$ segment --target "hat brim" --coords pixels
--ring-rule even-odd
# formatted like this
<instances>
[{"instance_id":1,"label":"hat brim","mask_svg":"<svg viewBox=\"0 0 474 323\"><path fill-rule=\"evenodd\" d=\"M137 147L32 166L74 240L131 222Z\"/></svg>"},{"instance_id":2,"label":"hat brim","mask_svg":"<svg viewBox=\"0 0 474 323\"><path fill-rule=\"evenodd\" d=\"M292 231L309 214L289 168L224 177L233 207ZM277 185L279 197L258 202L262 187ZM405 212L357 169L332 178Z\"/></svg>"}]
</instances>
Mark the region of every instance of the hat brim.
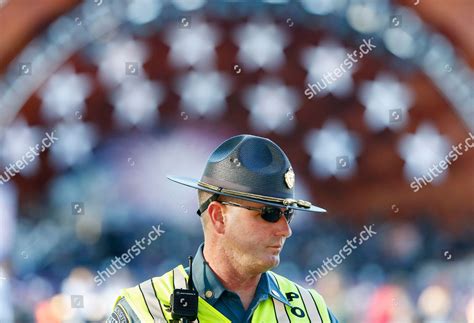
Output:
<instances>
[{"instance_id":1,"label":"hat brim","mask_svg":"<svg viewBox=\"0 0 474 323\"><path fill-rule=\"evenodd\" d=\"M167 175L167 178L172 181L189 187L208 192L213 193L219 193L220 195L238 198L239 199L255 202L278 207L285 207L297 210L308 212L313 212L324 213L328 211L320 207L313 205L310 207L302 207L295 205L290 205L286 206L280 203L273 202L249 197L231 194L212 189L199 185L199 180L191 178L185 177L179 177Z\"/></svg>"}]
</instances>

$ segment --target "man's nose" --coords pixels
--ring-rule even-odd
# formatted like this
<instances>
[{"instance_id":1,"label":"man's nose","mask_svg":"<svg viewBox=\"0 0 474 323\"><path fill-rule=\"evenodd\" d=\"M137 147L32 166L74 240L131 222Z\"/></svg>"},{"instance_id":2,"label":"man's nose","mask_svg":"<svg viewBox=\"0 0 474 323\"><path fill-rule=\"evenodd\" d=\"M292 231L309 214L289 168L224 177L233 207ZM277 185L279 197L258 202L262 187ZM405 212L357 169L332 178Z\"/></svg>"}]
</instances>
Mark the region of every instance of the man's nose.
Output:
<instances>
[{"instance_id":1,"label":"man's nose","mask_svg":"<svg viewBox=\"0 0 474 323\"><path fill-rule=\"evenodd\" d=\"M292 233L291 227L284 216L282 216L278 221L277 223L278 227L278 234L279 236L283 236L286 238L287 238L291 237Z\"/></svg>"}]
</instances>

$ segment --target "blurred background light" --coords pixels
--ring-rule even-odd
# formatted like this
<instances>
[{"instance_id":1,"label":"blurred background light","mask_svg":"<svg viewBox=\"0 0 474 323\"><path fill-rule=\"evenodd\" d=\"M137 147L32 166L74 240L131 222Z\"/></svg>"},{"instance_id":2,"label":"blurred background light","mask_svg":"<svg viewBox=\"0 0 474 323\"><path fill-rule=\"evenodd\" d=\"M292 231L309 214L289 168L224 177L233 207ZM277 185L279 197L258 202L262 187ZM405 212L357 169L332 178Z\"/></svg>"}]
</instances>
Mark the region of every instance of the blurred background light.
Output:
<instances>
[{"instance_id":1,"label":"blurred background light","mask_svg":"<svg viewBox=\"0 0 474 323\"><path fill-rule=\"evenodd\" d=\"M126 11L128 20L136 24L145 24L150 22L154 20L159 14L163 5L161 0L134 0L129 2Z\"/></svg>"},{"instance_id":2,"label":"blurred background light","mask_svg":"<svg viewBox=\"0 0 474 323\"><path fill-rule=\"evenodd\" d=\"M206 4L206 0L171 0L174 5L175 5L177 9L185 11L189 11L196 10L202 7Z\"/></svg>"},{"instance_id":3,"label":"blurred background light","mask_svg":"<svg viewBox=\"0 0 474 323\"><path fill-rule=\"evenodd\" d=\"M182 18L187 20L180 21L180 25L171 27L166 33L165 39L170 48L169 58L171 63L177 67L182 67L193 66L203 68L209 68L215 65L216 56L215 49L220 39L220 34L214 26L197 19L192 19L188 21L189 18Z\"/></svg>"},{"instance_id":4,"label":"blurred background light","mask_svg":"<svg viewBox=\"0 0 474 323\"><path fill-rule=\"evenodd\" d=\"M143 64L149 55L148 47L142 42L123 36L119 36L106 42L99 43L96 47L96 51L94 52L94 56L99 69L99 77L107 86L114 87L129 78L138 75L143 75ZM131 68L138 69L135 71L126 71Z\"/></svg>"},{"instance_id":5,"label":"blurred background light","mask_svg":"<svg viewBox=\"0 0 474 323\"><path fill-rule=\"evenodd\" d=\"M471 297L469 301L467 306L466 307L466 318L468 323L474 322L474 296L472 297Z\"/></svg>"},{"instance_id":6,"label":"blurred background light","mask_svg":"<svg viewBox=\"0 0 474 323\"><path fill-rule=\"evenodd\" d=\"M285 61L284 49L289 43L289 37L286 31L272 23L263 22L250 22L237 29L234 34L234 38L239 50L237 57L238 61L243 65L244 69L252 71L259 68L271 71L280 68Z\"/></svg>"},{"instance_id":7,"label":"blurred background light","mask_svg":"<svg viewBox=\"0 0 474 323\"><path fill-rule=\"evenodd\" d=\"M41 140L45 135L41 133L41 128L36 126L30 127L26 121L21 118L19 118L8 128L4 131L0 146L0 154L3 164L6 166L11 164L16 165L16 162L20 161L24 158L28 162L21 171L21 176L31 176L37 172L39 167L39 160L38 156L41 152L36 149L37 145L41 146ZM0 175L3 175L6 169L2 169ZM29 151L32 156L25 156ZM20 170L18 166L13 166L18 170ZM11 178L11 173L7 176ZM29 150L33 148L33 152ZM14 172L13 168L10 172ZM19 174L14 175L19 177Z\"/></svg>"},{"instance_id":8,"label":"blurred background light","mask_svg":"<svg viewBox=\"0 0 474 323\"><path fill-rule=\"evenodd\" d=\"M305 146L306 150L311 157L311 162L310 166L314 176L325 178L332 175L340 179L345 179L353 175L356 169L356 158L361 150L360 145L360 141L357 135L347 130L343 123L338 120L328 120L323 125L320 130L312 129L307 135L305 139Z\"/></svg>"},{"instance_id":9,"label":"blurred background light","mask_svg":"<svg viewBox=\"0 0 474 323\"><path fill-rule=\"evenodd\" d=\"M140 76L130 76L131 78L125 81L115 90L111 96L111 100L114 106L114 116L120 126L139 126L152 127L157 121L159 117L158 111L159 105L163 102L165 94L163 88L159 83L148 80Z\"/></svg>"},{"instance_id":10,"label":"blurred background light","mask_svg":"<svg viewBox=\"0 0 474 323\"><path fill-rule=\"evenodd\" d=\"M348 0L301 0L302 6L303 4L304 9L313 14L321 15L325 15L336 12L338 10L343 8L346 4Z\"/></svg>"},{"instance_id":11,"label":"blurred background light","mask_svg":"<svg viewBox=\"0 0 474 323\"><path fill-rule=\"evenodd\" d=\"M186 121L188 116L195 117L205 116L212 119L220 118L226 110L226 98L231 92L231 82L230 77L216 71L204 71L200 72L194 71L185 75L178 79L176 89L181 98L180 108L187 113L180 114Z\"/></svg>"},{"instance_id":12,"label":"blurred background light","mask_svg":"<svg viewBox=\"0 0 474 323\"><path fill-rule=\"evenodd\" d=\"M296 121L294 115L299 107L300 100L297 90L283 84L280 80L267 78L256 85L246 89L243 98L244 103L246 107L250 112L250 124L253 129L260 133L274 132L281 133L287 133L292 130Z\"/></svg>"},{"instance_id":13,"label":"blurred background light","mask_svg":"<svg viewBox=\"0 0 474 323\"><path fill-rule=\"evenodd\" d=\"M411 134L403 135L399 143L399 151L400 155L405 162L404 173L406 178L411 181L415 176L420 177L428 173L428 170L434 165L438 165L440 161L444 160L450 148L450 142L448 138L440 134L435 127L435 126L429 123L422 123L417 129L415 134ZM439 183L447 176L448 170L447 170L432 179L434 183Z\"/></svg>"},{"instance_id":14,"label":"blurred background light","mask_svg":"<svg viewBox=\"0 0 474 323\"><path fill-rule=\"evenodd\" d=\"M345 55L351 53L351 50L349 50L336 43L335 41L325 40L320 43L320 45L304 50L302 57L302 63L308 72L307 82L317 84L323 95L331 93L339 97L344 97L349 95L353 89L353 82L352 75L358 70L357 63L352 64L352 68L344 69L341 76L331 82L327 80L328 74L334 75L335 68L338 68L343 65L344 60L349 58Z\"/></svg>"},{"instance_id":15,"label":"blurred background light","mask_svg":"<svg viewBox=\"0 0 474 323\"><path fill-rule=\"evenodd\" d=\"M386 29L383 34L383 38L387 49L395 55L401 58L406 59L414 57L417 51L420 47L425 45L426 40L425 35L422 31L422 27L421 20L414 14L412 10L405 8L397 9L390 17L393 21L389 21L391 28Z\"/></svg>"},{"instance_id":16,"label":"blurred background light","mask_svg":"<svg viewBox=\"0 0 474 323\"><path fill-rule=\"evenodd\" d=\"M274 4L282 4L287 3L291 0L263 0L264 2Z\"/></svg>"},{"instance_id":17,"label":"blurred background light","mask_svg":"<svg viewBox=\"0 0 474 323\"><path fill-rule=\"evenodd\" d=\"M77 117L76 113L83 113L85 105L85 100L90 94L92 90L90 80L87 76L75 74L73 66L66 66L62 68L51 77L40 92L40 94L42 101L42 112L46 119Z\"/></svg>"},{"instance_id":18,"label":"blurred background light","mask_svg":"<svg viewBox=\"0 0 474 323\"><path fill-rule=\"evenodd\" d=\"M429 286L422 292L419 298L418 305L427 320L431 321L432 320L438 321L446 318L451 305L449 294L445 289L440 286Z\"/></svg>"},{"instance_id":19,"label":"blurred background light","mask_svg":"<svg viewBox=\"0 0 474 323\"><path fill-rule=\"evenodd\" d=\"M93 125L92 124L77 122L62 122L56 128L55 136L59 139L50 147L51 154L50 157L53 164L60 168L66 168L85 161L90 157L93 148L97 140L97 135Z\"/></svg>"},{"instance_id":20,"label":"blurred background light","mask_svg":"<svg viewBox=\"0 0 474 323\"><path fill-rule=\"evenodd\" d=\"M387 10L387 3L383 1L359 1L361 2L352 1L349 5L347 9L346 16L349 24L356 30L362 33L372 33L376 32L382 28L385 23L384 14Z\"/></svg>"},{"instance_id":21,"label":"blurred background light","mask_svg":"<svg viewBox=\"0 0 474 323\"><path fill-rule=\"evenodd\" d=\"M364 119L367 125L374 131L380 131L386 128L398 130L404 127L409 121L408 111L411 107L413 100L412 91L406 86L395 79L394 76L384 73L378 75L374 81L367 81L362 83L359 90L359 98L361 102L365 107Z\"/></svg>"},{"instance_id":22,"label":"blurred background light","mask_svg":"<svg viewBox=\"0 0 474 323\"><path fill-rule=\"evenodd\" d=\"M11 249L13 245L16 228L17 208L17 193L15 188L12 183L0 185L0 221L1 225L0 246L0 268L3 261L8 256ZM4 282L0 282L0 286L1 284Z\"/></svg>"},{"instance_id":23,"label":"blurred background light","mask_svg":"<svg viewBox=\"0 0 474 323\"><path fill-rule=\"evenodd\" d=\"M400 29L391 29L386 32L384 37L387 48L394 54L399 57L404 58L409 58L414 56L416 48L415 44L415 40L413 36L406 32Z\"/></svg>"}]
</instances>

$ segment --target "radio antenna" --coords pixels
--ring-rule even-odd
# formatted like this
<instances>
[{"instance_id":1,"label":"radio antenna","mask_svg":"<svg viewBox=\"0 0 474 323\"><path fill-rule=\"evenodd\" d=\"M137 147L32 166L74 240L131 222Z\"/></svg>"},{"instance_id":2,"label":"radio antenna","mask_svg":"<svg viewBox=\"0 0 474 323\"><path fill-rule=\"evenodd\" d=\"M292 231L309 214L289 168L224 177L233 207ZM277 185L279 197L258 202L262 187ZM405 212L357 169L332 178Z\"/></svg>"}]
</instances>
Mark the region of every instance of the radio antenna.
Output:
<instances>
[{"instance_id":1,"label":"radio antenna","mask_svg":"<svg viewBox=\"0 0 474 323\"><path fill-rule=\"evenodd\" d=\"M192 267L193 257L191 256L188 257L189 261L189 274L188 285L188 289L193 290L194 290L194 286L192 272Z\"/></svg>"}]
</instances>

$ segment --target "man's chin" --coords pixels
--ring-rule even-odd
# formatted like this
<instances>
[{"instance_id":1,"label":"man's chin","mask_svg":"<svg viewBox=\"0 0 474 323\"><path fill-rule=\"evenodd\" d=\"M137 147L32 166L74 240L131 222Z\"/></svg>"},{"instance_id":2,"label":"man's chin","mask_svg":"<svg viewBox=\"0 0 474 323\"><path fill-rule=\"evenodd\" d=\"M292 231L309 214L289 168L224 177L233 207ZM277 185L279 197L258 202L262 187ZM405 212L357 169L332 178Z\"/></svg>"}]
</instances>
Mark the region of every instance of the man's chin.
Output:
<instances>
[{"instance_id":1,"label":"man's chin","mask_svg":"<svg viewBox=\"0 0 474 323\"><path fill-rule=\"evenodd\" d=\"M274 268L278 266L280 262L280 257L279 253L267 253L256 259L255 260L254 264L254 268L258 268L259 273L260 272L265 272Z\"/></svg>"},{"instance_id":2,"label":"man's chin","mask_svg":"<svg viewBox=\"0 0 474 323\"><path fill-rule=\"evenodd\" d=\"M278 266L280 262L280 258L279 255L271 255L268 261L267 262L267 269L266 271L270 270L277 267Z\"/></svg>"}]
</instances>

